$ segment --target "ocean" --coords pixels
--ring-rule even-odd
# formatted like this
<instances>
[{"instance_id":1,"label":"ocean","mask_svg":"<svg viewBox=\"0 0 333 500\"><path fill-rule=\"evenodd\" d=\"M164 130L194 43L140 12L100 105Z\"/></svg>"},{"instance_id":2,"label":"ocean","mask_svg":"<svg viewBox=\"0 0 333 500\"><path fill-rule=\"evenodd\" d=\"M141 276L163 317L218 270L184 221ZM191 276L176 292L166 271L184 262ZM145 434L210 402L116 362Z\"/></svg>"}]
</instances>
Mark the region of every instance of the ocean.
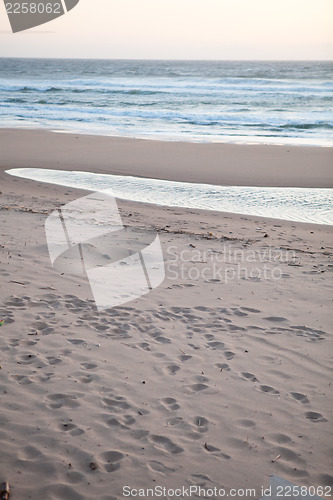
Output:
<instances>
[{"instance_id":1,"label":"ocean","mask_svg":"<svg viewBox=\"0 0 333 500\"><path fill-rule=\"evenodd\" d=\"M325 146L333 146L333 62L284 62L176 61L34 59L4 58L0 60L0 127L41 127L57 131L184 141L286 144Z\"/></svg>"}]
</instances>

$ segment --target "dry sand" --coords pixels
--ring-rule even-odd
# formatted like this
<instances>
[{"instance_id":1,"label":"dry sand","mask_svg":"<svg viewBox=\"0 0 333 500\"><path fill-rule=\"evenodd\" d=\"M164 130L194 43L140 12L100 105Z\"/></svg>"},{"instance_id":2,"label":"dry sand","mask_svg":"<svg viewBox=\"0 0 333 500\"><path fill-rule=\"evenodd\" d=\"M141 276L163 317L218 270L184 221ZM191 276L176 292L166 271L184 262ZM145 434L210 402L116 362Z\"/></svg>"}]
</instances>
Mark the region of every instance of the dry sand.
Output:
<instances>
[{"instance_id":1,"label":"dry sand","mask_svg":"<svg viewBox=\"0 0 333 500\"><path fill-rule=\"evenodd\" d=\"M331 310L332 228L246 216L151 206L119 200L124 225L158 230L166 260L166 278L162 285L146 296L120 307L97 313L87 281L76 276L62 275L50 266L44 228L46 216L65 203L87 193L5 175L4 169L18 167L41 167L153 176L162 178L232 184L319 186L331 185L332 149L167 143L57 134L34 131L0 131L1 238L0 243L0 317L6 321L0 329L0 481L10 481L13 499L122 499L122 487L153 488L158 485L170 488L197 485L208 488L256 488L256 499L261 496L261 486L268 486L271 473L300 485L332 485L331 423L332 419L332 315ZM221 270L221 275L214 274L214 263ZM232 279L231 268L240 270Z\"/></svg>"}]
</instances>

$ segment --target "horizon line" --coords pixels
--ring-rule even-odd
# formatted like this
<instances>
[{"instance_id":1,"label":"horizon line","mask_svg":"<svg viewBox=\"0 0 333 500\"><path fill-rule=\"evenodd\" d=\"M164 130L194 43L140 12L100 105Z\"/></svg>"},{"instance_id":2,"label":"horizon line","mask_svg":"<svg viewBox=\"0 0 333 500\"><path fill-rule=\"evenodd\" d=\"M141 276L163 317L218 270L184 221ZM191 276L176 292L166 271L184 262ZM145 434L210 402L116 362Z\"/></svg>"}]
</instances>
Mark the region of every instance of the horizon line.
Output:
<instances>
[{"instance_id":1,"label":"horizon line","mask_svg":"<svg viewBox=\"0 0 333 500\"><path fill-rule=\"evenodd\" d=\"M186 61L201 62L324 62L328 63L333 62L333 58L331 59L265 59L243 59L239 58L235 59L205 59L183 58L118 58L110 57L112 58L96 57L67 57L47 56L49 57L41 56L1 56L0 54L0 59L40 59L47 60L51 59L56 60L85 60L108 61L157 61L182 62Z\"/></svg>"}]
</instances>

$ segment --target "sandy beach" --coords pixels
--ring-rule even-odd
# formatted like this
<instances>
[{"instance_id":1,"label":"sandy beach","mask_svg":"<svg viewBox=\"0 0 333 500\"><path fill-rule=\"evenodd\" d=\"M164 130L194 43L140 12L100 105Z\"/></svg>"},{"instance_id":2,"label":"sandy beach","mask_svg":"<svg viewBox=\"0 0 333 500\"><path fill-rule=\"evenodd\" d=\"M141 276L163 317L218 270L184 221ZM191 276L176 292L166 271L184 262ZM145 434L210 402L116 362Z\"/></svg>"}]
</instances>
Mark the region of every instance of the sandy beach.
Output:
<instances>
[{"instance_id":1,"label":"sandy beach","mask_svg":"<svg viewBox=\"0 0 333 500\"><path fill-rule=\"evenodd\" d=\"M200 143L138 139L59 133L51 133L44 130L24 129L0 129L1 166L5 168L44 168L77 170L101 173L110 173L122 175L131 175L176 181L195 182L222 185L248 186L333 187L333 157L332 148L323 147L259 145L241 145L229 143ZM38 154L35 153L38 144Z\"/></svg>"},{"instance_id":2,"label":"sandy beach","mask_svg":"<svg viewBox=\"0 0 333 500\"><path fill-rule=\"evenodd\" d=\"M5 173L6 169L30 167L88 171L227 185L321 187L333 187L332 148L168 142L55 133L38 130L0 129L0 263L0 320L5 319L0 331L0 480L11 483L13 499L67 500L86 499L112 500L125 498L123 488L187 488L191 487L256 490L252 498L260 499L262 487L267 488L273 473L297 485L333 487L331 439L332 423L332 227L232 214L157 206L118 200L123 225L159 232L167 270L164 282L149 294L127 304L98 313L88 282L82 277L60 273L51 266L45 235L45 220L52 211L88 192L13 177ZM239 492L235 497L251 498Z\"/></svg>"}]
</instances>

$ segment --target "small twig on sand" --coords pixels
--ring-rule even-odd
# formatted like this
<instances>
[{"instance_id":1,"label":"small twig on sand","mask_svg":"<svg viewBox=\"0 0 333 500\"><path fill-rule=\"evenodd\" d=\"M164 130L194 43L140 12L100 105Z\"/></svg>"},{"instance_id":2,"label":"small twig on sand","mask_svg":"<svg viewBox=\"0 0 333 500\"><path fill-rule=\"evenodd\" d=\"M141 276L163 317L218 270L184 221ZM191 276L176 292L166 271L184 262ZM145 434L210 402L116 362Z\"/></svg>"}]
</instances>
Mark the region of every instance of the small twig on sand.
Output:
<instances>
[{"instance_id":1,"label":"small twig on sand","mask_svg":"<svg viewBox=\"0 0 333 500\"><path fill-rule=\"evenodd\" d=\"M13 280L10 280L11 283L20 284L18 285L26 286L26 283L21 282Z\"/></svg>"}]
</instances>

